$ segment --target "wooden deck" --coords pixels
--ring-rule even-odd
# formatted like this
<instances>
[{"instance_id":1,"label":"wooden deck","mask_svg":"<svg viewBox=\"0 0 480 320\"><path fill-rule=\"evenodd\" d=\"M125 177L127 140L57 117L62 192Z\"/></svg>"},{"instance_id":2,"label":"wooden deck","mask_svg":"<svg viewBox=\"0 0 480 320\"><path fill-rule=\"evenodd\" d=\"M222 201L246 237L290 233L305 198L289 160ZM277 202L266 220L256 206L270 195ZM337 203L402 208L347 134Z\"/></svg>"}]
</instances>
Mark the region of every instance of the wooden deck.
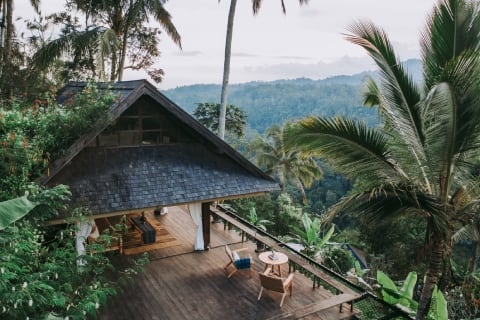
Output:
<instances>
[{"instance_id":1,"label":"wooden deck","mask_svg":"<svg viewBox=\"0 0 480 320\"><path fill-rule=\"evenodd\" d=\"M242 243L240 235L234 230L224 229L223 223L212 223L210 250L202 252L193 252L194 224L185 207L170 208L167 215L156 218L180 244L176 246L150 251L151 262L145 267L145 274L137 276L135 285L116 296L101 312L98 318L103 320L132 319L186 320L195 319L267 319L286 315L302 314L300 317L290 318L334 320L339 319L349 319L352 315L349 304L344 304L342 314L338 306L305 316L300 312L294 312L334 296L331 292L320 288L312 290L312 281L299 273L295 273L292 297L286 296L282 309L279 307L281 294L273 292L264 292L260 301L257 301L260 285L257 273L265 267L258 259L254 244L249 241ZM229 244L232 249L248 246L254 261L253 272L239 271L228 280L223 269L228 260L224 250L224 244ZM118 254L114 259L114 263L122 264L127 257ZM288 274L288 266L284 265L281 273Z\"/></svg>"}]
</instances>

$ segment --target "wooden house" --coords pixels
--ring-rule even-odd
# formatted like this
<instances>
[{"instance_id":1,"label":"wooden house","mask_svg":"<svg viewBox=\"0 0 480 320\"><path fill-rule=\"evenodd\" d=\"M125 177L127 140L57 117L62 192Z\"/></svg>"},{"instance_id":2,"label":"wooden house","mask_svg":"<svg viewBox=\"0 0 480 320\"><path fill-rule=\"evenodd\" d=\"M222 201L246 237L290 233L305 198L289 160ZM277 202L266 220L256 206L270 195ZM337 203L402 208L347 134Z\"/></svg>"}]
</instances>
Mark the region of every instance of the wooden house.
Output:
<instances>
[{"instance_id":1,"label":"wooden house","mask_svg":"<svg viewBox=\"0 0 480 320\"><path fill-rule=\"evenodd\" d=\"M211 203L226 199L259 195L280 189L278 184L254 165L164 95L155 87L146 80L119 82L111 85L99 84L102 90L109 90L117 98L110 110L110 122L99 125L76 141L62 158L53 163L49 170L49 174L42 177L40 183L51 186L64 183L71 188L73 205L80 205L89 209L97 219L140 213L170 206L200 204L203 225L202 230L205 249L209 243L209 228L210 214L208 209ZM60 104L66 102L85 87L86 83L71 83L60 91L57 99ZM64 223L67 214L52 223Z\"/></svg>"}]
</instances>

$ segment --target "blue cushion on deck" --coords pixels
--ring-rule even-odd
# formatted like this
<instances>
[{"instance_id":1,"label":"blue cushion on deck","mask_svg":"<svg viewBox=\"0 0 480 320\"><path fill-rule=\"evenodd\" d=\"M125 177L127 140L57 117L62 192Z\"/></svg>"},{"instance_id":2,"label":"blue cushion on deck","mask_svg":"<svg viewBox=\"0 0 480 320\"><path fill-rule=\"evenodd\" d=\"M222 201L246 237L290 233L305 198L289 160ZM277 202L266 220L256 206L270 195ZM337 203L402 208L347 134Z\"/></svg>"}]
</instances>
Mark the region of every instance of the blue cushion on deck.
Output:
<instances>
[{"instance_id":1,"label":"blue cushion on deck","mask_svg":"<svg viewBox=\"0 0 480 320\"><path fill-rule=\"evenodd\" d=\"M235 260L235 265L237 269L241 269L250 268L250 264L251 264L250 258L243 258L241 259Z\"/></svg>"}]
</instances>

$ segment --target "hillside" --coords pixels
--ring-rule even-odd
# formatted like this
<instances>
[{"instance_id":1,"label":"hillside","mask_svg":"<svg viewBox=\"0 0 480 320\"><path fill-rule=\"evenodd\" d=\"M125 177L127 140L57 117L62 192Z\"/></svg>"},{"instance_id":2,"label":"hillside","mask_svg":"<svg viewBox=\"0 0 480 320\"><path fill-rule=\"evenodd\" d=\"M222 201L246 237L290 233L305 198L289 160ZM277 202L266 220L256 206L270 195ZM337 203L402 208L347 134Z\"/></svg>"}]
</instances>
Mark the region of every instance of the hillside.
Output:
<instances>
[{"instance_id":1,"label":"hillside","mask_svg":"<svg viewBox=\"0 0 480 320\"><path fill-rule=\"evenodd\" d=\"M350 76L337 76L319 80L314 80L303 78L291 80L280 80L269 82L253 82L230 85L229 90L228 103L239 107L246 111L248 127L262 134L272 124L280 124L288 120L295 120L311 115L331 116L336 115L346 115L356 118L362 119L370 125L374 125L377 121L377 115L375 110L361 106L361 94L364 79L368 76L377 77L374 72L365 72ZM196 107L196 103L207 102L219 102L221 86L212 84L200 84L180 87L162 92L191 114ZM412 71L414 79L418 80L420 67L418 60L410 60L405 62L405 66Z\"/></svg>"}]
</instances>

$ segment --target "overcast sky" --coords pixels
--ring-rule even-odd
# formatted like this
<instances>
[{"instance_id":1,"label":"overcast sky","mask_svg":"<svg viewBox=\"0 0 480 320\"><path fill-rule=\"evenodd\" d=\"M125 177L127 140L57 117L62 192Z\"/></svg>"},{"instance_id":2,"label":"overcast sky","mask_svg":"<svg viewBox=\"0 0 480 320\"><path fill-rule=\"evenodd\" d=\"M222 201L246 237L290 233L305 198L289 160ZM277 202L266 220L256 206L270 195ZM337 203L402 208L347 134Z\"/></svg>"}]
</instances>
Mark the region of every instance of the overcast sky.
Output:
<instances>
[{"instance_id":1,"label":"overcast sky","mask_svg":"<svg viewBox=\"0 0 480 320\"><path fill-rule=\"evenodd\" d=\"M237 4L232 51L230 83L235 83L259 80L289 79L303 77L317 79L340 74L351 74L374 68L370 60L361 49L346 41L342 35L354 21L369 20L386 30L402 60L419 57L419 39L427 18L437 0L310 0L308 5L299 6L297 0L286 0L287 14L283 15L279 0L265 0L258 15L253 17L250 0L239 0ZM166 5L182 38L183 51L179 49L166 35L162 35L160 46L162 54L157 65L166 71L164 82L159 86L164 89L197 83L221 83L222 79L224 49L227 18L230 0L170 0ZM58 0L42 0L43 12L52 10L52 5L58 8ZM16 1L17 15L30 5L28 0ZM130 79L146 78L145 74L127 72L126 77Z\"/></svg>"}]
</instances>

